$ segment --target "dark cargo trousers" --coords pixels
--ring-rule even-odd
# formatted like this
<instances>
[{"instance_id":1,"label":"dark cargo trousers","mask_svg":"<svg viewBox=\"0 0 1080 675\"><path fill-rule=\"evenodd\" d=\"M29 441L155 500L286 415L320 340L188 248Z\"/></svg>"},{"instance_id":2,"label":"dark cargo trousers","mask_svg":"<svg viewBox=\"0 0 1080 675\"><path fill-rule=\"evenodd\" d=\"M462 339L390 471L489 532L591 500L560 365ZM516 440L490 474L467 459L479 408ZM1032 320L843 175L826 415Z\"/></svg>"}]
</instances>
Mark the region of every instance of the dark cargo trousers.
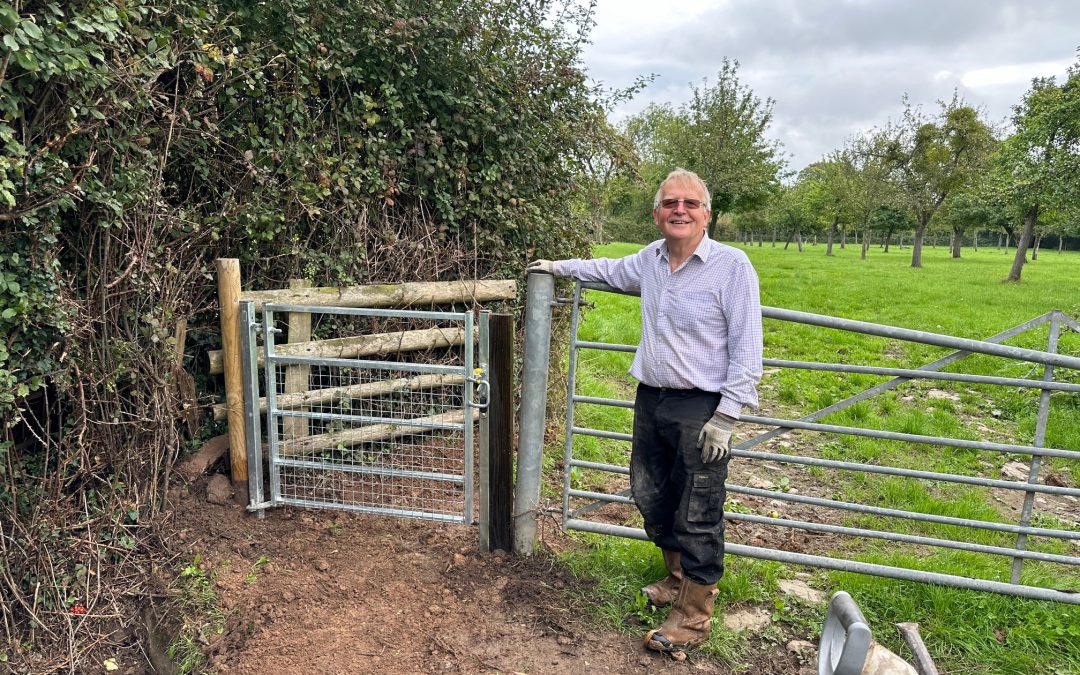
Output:
<instances>
[{"instance_id":1,"label":"dark cargo trousers","mask_svg":"<svg viewBox=\"0 0 1080 675\"><path fill-rule=\"evenodd\" d=\"M702 463L697 441L702 428L720 403L722 395L695 389L663 389L641 384L638 388L635 403L630 475L633 498L644 519L644 528L650 540L663 549L680 552L682 566L687 577L698 584L714 584L723 574L724 538L723 509L729 457L707 465Z\"/></svg>"}]
</instances>

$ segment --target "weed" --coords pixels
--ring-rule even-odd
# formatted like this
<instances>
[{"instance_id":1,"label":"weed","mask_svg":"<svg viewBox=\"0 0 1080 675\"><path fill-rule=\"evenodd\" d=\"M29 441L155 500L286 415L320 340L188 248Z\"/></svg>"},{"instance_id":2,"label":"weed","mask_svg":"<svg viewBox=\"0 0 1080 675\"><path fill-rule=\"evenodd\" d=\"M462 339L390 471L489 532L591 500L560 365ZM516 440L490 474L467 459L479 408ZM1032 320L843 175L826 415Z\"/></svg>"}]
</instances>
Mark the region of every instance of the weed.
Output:
<instances>
[{"instance_id":1,"label":"weed","mask_svg":"<svg viewBox=\"0 0 1080 675\"><path fill-rule=\"evenodd\" d=\"M261 555L252 565L248 572L244 577L245 583L252 585L256 583L259 577L261 571L269 562L269 558L265 555Z\"/></svg>"},{"instance_id":2,"label":"weed","mask_svg":"<svg viewBox=\"0 0 1080 675\"><path fill-rule=\"evenodd\" d=\"M219 606L213 582L214 572L205 568L201 557L197 554L190 564L182 568L172 585L173 596L176 612L181 621L181 628L175 640L167 649L167 654L177 666L178 673L202 673L207 661L201 647L201 638L207 634L220 635L224 630L226 614Z\"/></svg>"}]
</instances>

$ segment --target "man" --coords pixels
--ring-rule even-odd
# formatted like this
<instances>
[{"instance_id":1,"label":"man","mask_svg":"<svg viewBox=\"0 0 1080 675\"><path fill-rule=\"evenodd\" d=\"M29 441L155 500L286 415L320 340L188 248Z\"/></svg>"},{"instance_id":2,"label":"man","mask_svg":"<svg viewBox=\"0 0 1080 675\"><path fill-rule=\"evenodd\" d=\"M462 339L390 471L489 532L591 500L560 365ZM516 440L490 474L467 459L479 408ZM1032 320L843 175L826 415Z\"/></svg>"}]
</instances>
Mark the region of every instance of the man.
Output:
<instances>
[{"instance_id":1,"label":"man","mask_svg":"<svg viewBox=\"0 0 1080 675\"><path fill-rule=\"evenodd\" d=\"M618 259L533 261L528 270L605 283L620 290L641 292L642 336L630 372L639 382L635 402L630 486L649 538L660 548L669 576L642 589L642 593L656 606L675 604L667 620L644 637L646 648L675 654L705 640L710 632L717 582L723 573L723 504L733 428L744 406L757 407L756 386L762 374L762 334L758 278L744 252L709 239L705 232L711 211L709 190L696 174L679 168L668 175L655 195L653 218L663 237L635 254Z\"/></svg>"}]
</instances>

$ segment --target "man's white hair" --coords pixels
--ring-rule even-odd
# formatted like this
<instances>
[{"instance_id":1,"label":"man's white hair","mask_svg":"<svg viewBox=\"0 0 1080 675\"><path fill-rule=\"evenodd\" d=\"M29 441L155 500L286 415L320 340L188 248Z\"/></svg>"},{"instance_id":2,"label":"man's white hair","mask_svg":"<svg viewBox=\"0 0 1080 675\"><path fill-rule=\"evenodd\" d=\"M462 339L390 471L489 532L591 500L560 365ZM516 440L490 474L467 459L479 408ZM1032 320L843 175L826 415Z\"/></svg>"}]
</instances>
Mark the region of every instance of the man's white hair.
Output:
<instances>
[{"instance_id":1,"label":"man's white hair","mask_svg":"<svg viewBox=\"0 0 1080 675\"><path fill-rule=\"evenodd\" d=\"M690 183L698 186L704 194L704 209L711 212L711 196L708 188L702 179L694 172L681 168L676 168L668 174L666 178L662 181L656 193L653 206L654 210L659 207L664 188L669 182Z\"/></svg>"}]
</instances>

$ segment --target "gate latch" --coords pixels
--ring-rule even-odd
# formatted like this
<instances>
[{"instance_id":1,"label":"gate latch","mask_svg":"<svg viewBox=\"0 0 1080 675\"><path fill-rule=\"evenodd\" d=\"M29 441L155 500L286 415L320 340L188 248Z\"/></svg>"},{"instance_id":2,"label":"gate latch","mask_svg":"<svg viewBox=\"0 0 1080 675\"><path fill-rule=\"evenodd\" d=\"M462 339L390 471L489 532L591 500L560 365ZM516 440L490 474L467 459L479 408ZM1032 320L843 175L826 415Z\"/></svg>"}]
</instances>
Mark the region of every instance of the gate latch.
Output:
<instances>
[{"instance_id":1,"label":"gate latch","mask_svg":"<svg viewBox=\"0 0 1080 675\"><path fill-rule=\"evenodd\" d=\"M469 388L471 392L470 399L470 404L474 407L482 411L487 409L490 397L490 384L487 378L486 364L482 364L473 370L473 374L468 378L472 386Z\"/></svg>"}]
</instances>

